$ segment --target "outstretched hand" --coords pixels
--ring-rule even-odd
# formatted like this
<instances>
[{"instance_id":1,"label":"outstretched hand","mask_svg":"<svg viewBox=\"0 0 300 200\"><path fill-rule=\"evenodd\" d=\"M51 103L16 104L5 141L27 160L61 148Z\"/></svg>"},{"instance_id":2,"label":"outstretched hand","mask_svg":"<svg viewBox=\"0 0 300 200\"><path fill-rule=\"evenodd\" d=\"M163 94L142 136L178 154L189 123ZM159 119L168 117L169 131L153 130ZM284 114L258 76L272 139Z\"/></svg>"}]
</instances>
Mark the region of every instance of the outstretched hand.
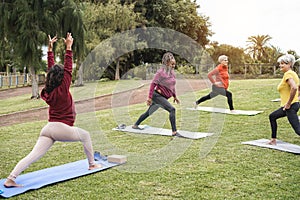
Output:
<instances>
[{"instance_id":1,"label":"outstretched hand","mask_svg":"<svg viewBox=\"0 0 300 200\"><path fill-rule=\"evenodd\" d=\"M64 42L66 46L67 51L68 50L71 50L72 48L73 41L73 37L72 37L71 33L68 32L66 38L63 38Z\"/></svg>"},{"instance_id":2,"label":"outstretched hand","mask_svg":"<svg viewBox=\"0 0 300 200\"><path fill-rule=\"evenodd\" d=\"M179 104L180 104L180 100L175 97L174 98L173 102Z\"/></svg>"},{"instance_id":3,"label":"outstretched hand","mask_svg":"<svg viewBox=\"0 0 300 200\"><path fill-rule=\"evenodd\" d=\"M150 98L148 98L146 102L146 103L149 107L152 103L152 99Z\"/></svg>"},{"instance_id":4,"label":"outstretched hand","mask_svg":"<svg viewBox=\"0 0 300 200\"><path fill-rule=\"evenodd\" d=\"M48 43L48 51L52 51L53 45L57 40L57 36L54 36L52 39L50 35L48 35L49 42Z\"/></svg>"}]
</instances>

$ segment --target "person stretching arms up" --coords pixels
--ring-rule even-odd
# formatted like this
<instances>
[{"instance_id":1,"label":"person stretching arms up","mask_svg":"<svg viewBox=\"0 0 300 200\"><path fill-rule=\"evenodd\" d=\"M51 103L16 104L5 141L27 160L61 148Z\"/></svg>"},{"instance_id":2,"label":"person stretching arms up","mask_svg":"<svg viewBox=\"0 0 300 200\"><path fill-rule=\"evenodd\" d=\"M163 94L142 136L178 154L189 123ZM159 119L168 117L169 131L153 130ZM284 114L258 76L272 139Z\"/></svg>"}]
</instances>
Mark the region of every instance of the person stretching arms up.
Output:
<instances>
[{"instance_id":1,"label":"person stretching arms up","mask_svg":"<svg viewBox=\"0 0 300 200\"><path fill-rule=\"evenodd\" d=\"M18 175L27 168L31 164L41 158L56 141L66 142L81 141L83 145L85 153L87 157L90 171L97 168L101 168L101 165L95 163L94 158L94 153L90 136L88 132L80 128L73 126L76 114L74 104L71 93L69 91L72 78L72 49L73 39L71 33L67 33L67 37L63 40L66 46L66 50L64 62L64 66L59 65L54 63L54 55L52 51L53 45L57 40L56 36L52 38L49 35L48 58L48 69L45 86L42 90L41 95L42 99L49 105L49 114L48 123L43 128L40 133L40 135L33 149L26 157L19 161L4 183L4 187L21 187L22 185L17 184L15 181Z\"/></svg>"}]
</instances>

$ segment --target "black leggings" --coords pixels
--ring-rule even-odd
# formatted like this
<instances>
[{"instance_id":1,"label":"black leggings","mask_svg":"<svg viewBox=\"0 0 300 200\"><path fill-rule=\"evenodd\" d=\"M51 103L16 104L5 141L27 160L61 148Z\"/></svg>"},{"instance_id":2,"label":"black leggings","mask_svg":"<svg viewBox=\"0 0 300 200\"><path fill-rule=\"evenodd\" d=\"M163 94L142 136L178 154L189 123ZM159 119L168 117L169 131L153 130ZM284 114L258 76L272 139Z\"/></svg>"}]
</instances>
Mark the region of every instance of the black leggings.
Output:
<instances>
[{"instance_id":1,"label":"black leggings","mask_svg":"<svg viewBox=\"0 0 300 200\"><path fill-rule=\"evenodd\" d=\"M226 96L227 98L227 100L230 110L234 110L232 97L232 93L227 90L223 89L225 88L218 87L214 85L212 85L212 92L211 92L207 95L202 97L196 101L196 103L197 105L205 101L213 98L217 96L218 95Z\"/></svg>"},{"instance_id":2,"label":"black leggings","mask_svg":"<svg viewBox=\"0 0 300 200\"><path fill-rule=\"evenodd\" d=\"M299 109L299 103L297 102L291 105L290 109L286 110L283 110L283 107L282 107L277 110L273 112L269 115L269 119L271 126L272 134L272 138L276 138L277 134L277 119L280 118L287 116L289 122L296 133L297 134L300 136L300 126L299 119L297 113Z\"/></svg>"},{"instance_id":3,"label":"black leggings","mask_svg":"<svg viewBox=\"0 0 300 200\"><path fill-rule=\"evenodd\" d=\"M160 107L168 111L169 113L169 118L173 132L177 131L176 126L176 119L175 115L176 110L175 109L169 102L165 97L158 93L159 92L154 91L152 99L152 103L149 107L147 111L141 115L135 124L136 126L140 124L142 122L158 109Z\"/></svg>"}]
</instances>

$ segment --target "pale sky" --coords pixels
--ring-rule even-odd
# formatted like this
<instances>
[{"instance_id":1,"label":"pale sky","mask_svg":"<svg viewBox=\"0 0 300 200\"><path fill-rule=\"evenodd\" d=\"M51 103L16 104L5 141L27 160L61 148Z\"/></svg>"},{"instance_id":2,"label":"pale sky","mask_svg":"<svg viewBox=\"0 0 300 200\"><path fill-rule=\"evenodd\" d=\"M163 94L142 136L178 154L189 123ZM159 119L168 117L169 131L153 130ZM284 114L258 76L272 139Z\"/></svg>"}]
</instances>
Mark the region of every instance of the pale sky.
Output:
<instances>
[{"instance_id":1,"label":"pale sky","mask_svg":"<svg viewBox=\"0 0 300 200\"><path fill-rule=\"evenodd\" d=\"M300 0L197 0L197 4L200 5L200 9L198 9L198 13L208 16L211 24L211 29L215 34L209 39L212 41L216 41L220 44L228 44L237 47L245 48L247 43L247 38L250 36L265 35L267 34L272 37L269 44L280 48L285 54L287 50L295 50L299 56L300 54Z\"/></svg>"}]
</instances>

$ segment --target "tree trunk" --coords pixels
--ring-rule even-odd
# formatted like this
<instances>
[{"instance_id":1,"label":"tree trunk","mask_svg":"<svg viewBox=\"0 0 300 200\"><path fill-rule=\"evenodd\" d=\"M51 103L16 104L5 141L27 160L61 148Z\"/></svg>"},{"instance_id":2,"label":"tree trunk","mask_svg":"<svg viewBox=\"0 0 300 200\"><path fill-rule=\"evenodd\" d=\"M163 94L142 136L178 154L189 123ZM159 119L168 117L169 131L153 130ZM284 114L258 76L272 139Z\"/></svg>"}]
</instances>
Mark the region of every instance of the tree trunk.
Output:
<instances>
[{"instance_id":1,"label":"tree trunk","mask_svg":"<svg viewBox=\"0 0 300 200\"><path fill-rule=\"evenodd\" d=\"M38 99L40 98L39 91L38 83L34 67L30 66L29 69L29 70L31 77L32 90L32 94L31 99Z\"/></svg>"},{"instance_id":2,"label":"tree trunk","mask_svg":"<svg viewBox=\"0 0 300 200\"><path fill-rule=\"evenodd\" d=\"M117 62L115 76L115 80L120 80L120 71L119 73L120 69L119 61L120 63L119 58L117 58Z\"/></svg>"},{"instance_id":3,"label":"tree trunk","mask_svg":"<svg viewBox=\"0 0 300 200\"><path fill-rule=\"evenodd\" d=\"M82 63L80 64L79 62L77 63L79 67L78 74L78 78L76 84L76 86L83 86L84 85L83 82L83 67Z\"/></svg>"}]
</instances>

